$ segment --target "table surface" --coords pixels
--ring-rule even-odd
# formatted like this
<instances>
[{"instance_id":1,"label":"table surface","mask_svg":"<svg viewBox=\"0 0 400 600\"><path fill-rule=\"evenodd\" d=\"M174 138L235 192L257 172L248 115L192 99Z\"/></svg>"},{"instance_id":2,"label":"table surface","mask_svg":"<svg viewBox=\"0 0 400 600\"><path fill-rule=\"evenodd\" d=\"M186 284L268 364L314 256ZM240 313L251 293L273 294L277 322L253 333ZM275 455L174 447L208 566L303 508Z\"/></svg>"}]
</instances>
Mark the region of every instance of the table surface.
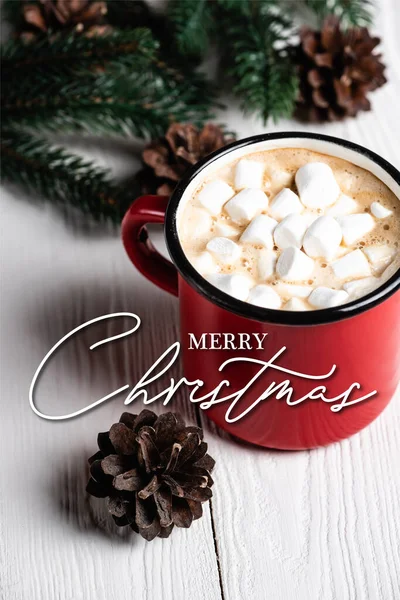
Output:
<instances>
[{"instance_id":1,"label":"table surface","mask_svg":"<svg viewBox=\"0 0 400 600\"><path fill-rule=\"evenodd\" d=\"M311 600L391 600L399 597L400 535L400 393L378 419L355 437L326 448L296 453L276 452L240 445L202 418L211 453L216 459L214 496L203 517L188 530L178 530L168 539L149 543L115 527L106 514L104 502L88 500L84 490L87 476L86 458L95 451L97 433L117 420L124 407L122 395L75 419L57 422L40 419L29 407L28 390L33 375L42 358L55 343L75 327L94 317L120 311L136 312L142 319L141 333L90 352L88 344L121 330L121 323L100 323L74 337L52 360L41 379L37 394L40 410L55 415L75 411L125 384L133 385L162 352L178 338L177 301L136 274L124 252L117 232L110 227L89 226L79 217L64 214L48 204L42 205L22 192L3 187L1 201L1 322L2 330L1 377L1 439L2 474L0 504L1 599L8 600L100 600L155 599L163 600L202 599ZM235 104L222 118L242 136L274 130L314 130L348 139L367 146L399 166L400 26L397 0L381 0L375 27L382 38L389 83L373 95L373 111L339 124L307 127L288 121L264 128L254 119L244 119ZM121 177L133 171L137 165L131 142L100 142L88 139L83 146L71 138L71 145L109 166ZM173 402L193 420L189 405L182 396Z\"/></svg>"}]
</instances>

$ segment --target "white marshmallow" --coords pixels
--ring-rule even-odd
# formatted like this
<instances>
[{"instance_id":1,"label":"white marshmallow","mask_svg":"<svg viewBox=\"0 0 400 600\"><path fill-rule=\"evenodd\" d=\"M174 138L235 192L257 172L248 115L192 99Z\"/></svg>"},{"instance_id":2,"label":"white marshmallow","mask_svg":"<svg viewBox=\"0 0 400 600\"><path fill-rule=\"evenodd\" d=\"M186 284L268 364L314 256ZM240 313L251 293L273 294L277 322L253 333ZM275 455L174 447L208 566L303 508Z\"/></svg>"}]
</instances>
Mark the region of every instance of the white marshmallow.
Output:
<instances>
[{"instance_id":1,"label":"white marshmallow","mask_svg":"<svg viewBox=\"0 0 400 600\"><path fill-rule=\"evenodd\" d=\"M372 246L368 246L363 248L363 252L367 257L370 263L376 268L383 268L387 266L391 261L396 252L394 248L387 245L374 245Z\"/></svg>"},{"instance_id":2,"label":"white marshmallow","mask_svg":"<svg viewBox=\"0 0 400 600\"><path fill-rule=\"evenodd\" d=\"M227 238L221 237L214 237L208 242L206 247L215 257L218 260L225 264L232 264L237 261L241 253L241 248L236 243L231 240Z\"/></svg>"},{"instance_id":3,"label":"white marshmallow","mask_svg":"<svg viewBox=\"0 0 400 600\"><path fill-rule=\"evenodd\" d=\"M286 217L277 225L274 231L274 237L275 243L281 250L292 246L299 248L301 248L303 244L303 239L308 225L301 215L294 214Z\"/></svg>"},{"instance_id":4,"label":"white marshmallow","mask_svg":"<svg viewBox=\"0 0 400 600\"><path fill-rule=\"evenodd\" d=\"M391 263L385 268L384 272L380 275L379 279L380 281L379 285L381 285L394 275L396 271L400 269L400 254L397 254L397 255Z\"/></svg>"},{"instance_id":5,"label":"white marshmallow","mask_svg":"<svg viewBox=\"0 0 400 600\"><path fill-rule=\"evenodd\" d=\"M345 216L357 212L359 209L359 204L353 199L347 195L342 193L337 200L334 205L327 210L325 214L332 217Z\"/></svg>"},{"instance_id":6,"label":"white marshmallow","mask_svg":"<svg viewBox=\"0 0 400 600\"><path fill-rule=\"evenodd\" d=\"M223 221L218 221L215 226L215 233L217 236L230 238L231 237L235 237L239 235L240 234L240 230L227 223Z\"/></svg>"},{"instance_id":7,"label":"white marshmallow","mask_svg":"<svg viewBox=\"0 0 400 600\"><path fill-rule=\"evenodd\" d=\"M371 205L370 208L371 212L375 217L379 219L386 218L392 215L393 213L394 212L388 209L378 202L374 201Z\"/></svg>"},{"instance_id":8,"label":"white marshmallow","mask_svg":"<svg viewBox=\"0 0 400 600\"><path fill-rule=\"evenodd\" d=\"M272 217L280 221L290 214L295 213L301 213L304 208L297 195L292 191L288 188L284 188L275 196L269 207L269 212Z\"/></svg>"},{"instance_id":9,"label":"white marshmallow","mask_svg":"<svg viewBox=\"0 0 400 600\"><path fill-rule=\"evenodd\" d=\"M342 233L341 228L337 221L333 218L328 216L321 216L312 223L305 233L303 243L304 250L308 256L315 258L320 257L330 260L336 255L342 240Z\"/></svg>"},{"instance_id":10,"label":"white marshmallow","mask_svg":"<svg viewBox=\"0 0 400 600\"><path fill-rule=\"evenodd\" d=\"M307 210L302 213L302 216L305 221L307 225L309 228L312 224L314 222L319 218L320 218L320 214L317 213L310 210Z\"/></svg>"},{"instance_id":11,"label":"white marshmallow","mask_svg":"<svg viewBox=\"0 0 400 600\"><path fill-rule=\"evenodd\" d=\"M248 302L257 306L273 309L279 309L281 306L281 299L279 295L275 291L273 288L267 285L261 285L257 285L251 289L248 299Z\"/></svg>"},{"instance_id":12,"label":"white marshmallow","mask_svg":"<svg viewBox=\"0 0 400 600\"><path fill-rule=\"evenodd\" d=\"M281 188L290 186L293 180L293 175L289 172L282 169L274 168L267 168L270 181L275 188Z\"/></svg>"},{"instance_id":13,"label":"white marshmallow","mask_svg":"<svg viewBox=\"0 0 400 600\"><path fill-rule=\"evenodd\" d=\"M334 307L343 304L349 300L349 296L347 292L343 290L336 290L326 287L322 286L314 289L308 298L308 302L314 307L318 309L322 309Z\"/></svg>"},{"instance_id":14,"label":"white marshmallow","mask_svg":"<svg viewBox=\"0 0 400 600\"><path fill-rule=\"evenodd\" d=\"M299 298L291 298L283 307L284 310L291 311L305 311L309 310L309 309L302 299L301 301Z\"/></svg>"},{"instance_id":15,"label":"white marshmallow","mask_svg":"<svg viewBox=\"0 0 400 600\"><path fill-rule=\"evenodd\" d=\"M313 289L312 286L299 285L287 283L279 282L276 286L276 291L285 297L296 297L304 299L308 298Z\"/></svg>"},{"instance_id":16,"label":"white marshmallow","mask_svg":"<svg viewBox=\"0 0 400 600\"><path fill-rule=\"evenodd\" d=\"M331 266L335 276L340 279L356 279L371 276L371 271L370 266L366 257L361 250L358 249L353 251L331 264Z\"/></svg>"},{"instance_id":17,"label":"white marshmallow","mask_svg":"<svg viewBox=\"0 0 400 600\"><path fill-rule=\"evenodd\" d=\"M342 229L343 236L343 240L346 245L352 245L371 231L375 227L375 222L372 216L367 213L359 213L336 218Z\"/></svg>"},{"instance_id":18,"label":"white marshmallow","mask_svg":"<svg viewBox=\"0 0 400 600\"><path fill-rule=\"evenodd\" d=\"M375 288L378 281L376 277L368 277L348 282L343 285L343 289L351 296L354 298L359 297L365 295L369 291Z\"/></svg>"},{"instance_id":19,"label":"white marshmallow","mask_svg":"<svg viewBox=\"0 0 400 600\"><path fill-rule=\"evenodd\" d=\"M273 219L266 215L259 215L252 220L243 233L240 239L241 242L246 243L251 243L264 246L268 249L272 249L274 244L273 237L273 232L278 223Z\"/></svg>"},{"instance_id":20,"label":"white marshmallow","mask_svg":"<svg viewBox=\"0 0 400 600\"><path fill-rule=\"evenodd\" d=\"M269 250L264 249L259 251L257 264L258 270L258 275L260 279L265 280L272 276L274 274L277 260L277 254Z\"/></svg>"},{"instance_id":21,"label":"white marshmallow","mask_svg":"<svg viewBox=\"0 0 400 600\"><path fill-rule=\"evenodd\" d=\"M202 275L213 273L217 272L219 269L212 255L207 251L205 251L200 254L194 257L191 261L196 270Z\"/></svg>"},{"instance_id":22,"label":"white marshmallow","mask_svg":"<svg viewBox=\"0 0 400 600\"><path fill-rule=\"evenodd\" d=\"M229 200L225 206L226 211L233 221L239 224L246 224L268 207L268 197L260 189L246 188Z\"/></svg>"},{"instance_id":23,"label":"white marshmallow","mask_svg":"<svg viewBox=\"0 0 400 600\"><path fill-rule=\"evenodd\" d=\"M200 237L210 231L212 227L212 218L210 214L205 210L194 206L190 213L190 218L183 221L182 233L186 236L191 238L196 237Z\"/></svg>"},{"instance_id":24,"label":"white marshmallow","mask_svg":"<svg viewBox=\"0 0 400 600\"><path fill-rule=\"evenodd\" d=\"M241 159L236 165L235 174L235 182L234 184L236 189L240 190L244 188L262 188L263 183L264 163L245 159Z\"/></svg>"},{"instance_id":25,"label":"white marshmallow","mask_svg":"<svg viewBox=\"0 0 400 600\"><path fill-rule=\"evenodd\" d=\"M241 274L212 274L207 277L207 280L213 285L223 292L237 299L244 301L248 298L250 289L254 284L253 280Z\"/></svg>"},{"instance_id":26,"label":"white marshmallow","mask_svg":"<svg viewBox=\"0 0 400 600\"><path fill-rule=\"evenodd\" d=\"M277 262L276 270L280 278L287 281L302 281L310 277L314 268L314 261L296 247L289 247L282 252Z\"/></svg>"},{"instance_id":27,"label":"white marshmallow","mask_svg":"<svg viewBox=\"0 0 400 600\"><path fill-rule=\"evenodd\" d=\"M319 208L323 209L335 203L340 193L340 188L334 176L332 169L325 163L314 162L306 164L299 169L296 174L295 179L301 201L307 208Z\"/></svg>"},{"instance_id":28,"label":"white marshmallow","mask_svg":"<svg viewBox=\"0 0 400 600\"><path fill-rule=\"evenodd\" d=\"M348 246L341 245L338 250L335 258L337 259L351 252L352 250L353 249L346 247Z\"/></svg>"},{"instance_id":29,"label":"white marshmallow","mask_svg":"<svg viewBox=\"0 0 400 600\"><path fill-rule=\"evenodd\" d=\"M231 186L230 186L225 182L221 180L215 180L205 185L198 195L198 200L202 206L208 210L212 215L216 215L220 213L224 204L231 198L233 197L235 193Z\"/></svg>"}]
</instances>

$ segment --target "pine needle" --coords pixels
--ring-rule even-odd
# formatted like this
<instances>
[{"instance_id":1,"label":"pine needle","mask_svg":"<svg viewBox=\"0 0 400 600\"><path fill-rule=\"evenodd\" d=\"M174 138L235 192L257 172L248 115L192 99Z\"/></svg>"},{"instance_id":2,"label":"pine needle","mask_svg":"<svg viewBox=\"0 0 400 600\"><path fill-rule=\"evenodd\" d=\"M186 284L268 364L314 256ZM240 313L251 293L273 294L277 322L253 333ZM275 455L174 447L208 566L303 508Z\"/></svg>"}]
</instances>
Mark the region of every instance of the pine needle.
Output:
<instances>
[{"instance_id":1,"label":"pine needle","mask_svg":"<svg viewBox=\"0 0 400 600\"><path fill-rule=\"evenodd\" d=\"M170 0L168 4L168 10L167 15L169 20L177 51L188 60L198 61L206 55L210 42L210 34L215 30L216 24L213 13L213 3L208 0L186 0L182 1Z\"/></svg>"},{"instance_id":2,"label":"pine needle","mask_svg":"<svg viewBox=\"0 0 400 600\"><path fill-rule=\"evenodd\" d=\"M1 179L22 186L33 193L46 198L53 203L76 206L98 219L110 219L115 222L119 222L128 204L126 197L126 192L122 193L118 186L112 182L109 172L80 157L53 146L45 140L26 133L3 129L1 143L2 160L1 165ZM130 200L134 197L133 193Z\"/></svg>"},{"instance_id":3,"label":"pine needle","mask_svg":"<svg viewBox=\"0 0 400 600\"><path fill-rule=\"evenodd\" d=\"M291 31L290 22L272 3L263 1L254 4L249 0L238 0L237 5L229 0L218 0L221 8L220 18L224 35L220 44L228 74L233 82L233 92L242 99L242 109L247 113L255 113L261 116L264 124L271 116L275 121L282 117L288 117L292 114L297 94L298 82L295 67L291 58L288 43Z\"/></svg>"},{"instance_id":4,"label":"pine needle","mask_svg":"<svg viewBox=\"0 0 400 600\"><path fill-rule=\"evenodd\" d=\"M306 5L315 13L321 22L329 15L334 15L338 17L344 27L361 26L366 26L372 24L372 4L371 0L330 0L330 2L323 0L305 0Z\"/></svg>"}]
</instances>

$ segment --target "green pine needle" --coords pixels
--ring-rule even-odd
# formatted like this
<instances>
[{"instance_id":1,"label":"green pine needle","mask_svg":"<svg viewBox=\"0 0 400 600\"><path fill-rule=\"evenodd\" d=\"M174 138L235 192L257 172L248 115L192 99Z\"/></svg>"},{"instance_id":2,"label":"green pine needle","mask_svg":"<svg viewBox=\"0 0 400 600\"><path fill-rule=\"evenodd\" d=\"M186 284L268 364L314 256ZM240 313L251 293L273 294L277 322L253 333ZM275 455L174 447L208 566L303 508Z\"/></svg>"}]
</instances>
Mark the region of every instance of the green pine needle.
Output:
<instances>
[{"instance_id":1,"label":"green pine needle","mask_svg":"<svg viewBox=\"0 0 400 600\"><path fill-rule=\"evenodd\" d=\"M168 17L175 41L177 51L188 60L199 61L206 53L210 43L210 34L215 29L216 25L213 15L213 3L208 0L184 0L182 1L170 0L168 4Z\"/></svg>"},{"instance_id":2,"label":"green pine needle","mask_svg":"<svg viewBox=\"0 0 400 600\"><path fill-rule=\"evenodd\" d=\"M341 21L343 27L362 26L369 26L372 22L372 4L371 0L331 0L328 2L325 0L305 0L305 2L310 9L313 10L321 22L329 15L336 15Z\"/></svg>"},{"instance_id":3,"label":"green pine needle","mask_svg":"<svg viewBox=\"0 0 400 600\"><path fill-rule=\"evenodd\" d=\"M188 82L180 79L175 72L166 72L156 66L141 73L133 73L123 78L106 74L71 83L58 90L55 81L51 93L46 94L43 87L39 89L40 94L5 95L2 110L3 123L15 127L27 127L43 130L61 132L82 131L97 134L113 133L120 135L133 135L144 138L155 137L163 134L172 121L193 122L198 125L211 118L210 107L210 97L202 87L202 81Z\"/></svg>"},{"instance_id":4,"label":"green pine needle","mask_svg":"<svg viewBox=\"0 0 400 600\"><path fill-rule=\"evenodd\" d=\"M127 191L123 192L112 182L109 172L80 157L53 146L43 139L35 137L27 133L10 130L3 130L1 142L1 176L2 180L23 186L31 192L58 204L75 206L98 219L106 218L118 223L130 201L134 198L134 192L128 200Z\"/></svg>"},{"instance_id":5,"label":"green pine needle","mask_svg":"<svg viewBox=\"0 0 400 600\"><path fill-rule=\"evenodd\" d=\"M106 64L114 69L123 69L134 65L138 68L142 68L151 61L156 61L159 44L153 37L151 31L145 28L139 28L131 30L111 32L105 35L100 35L89 37L73 32L67 35L60 33L55 35L39 37L35 42L25 43L20 40L12 40L3 45L1 51L1 63L3 76L7 79L11 77L19 78L28 75L32 70L55 71L60 74L78 75L85 72L89 67L93 69L102 67Z\"/></svg>"},{"instance_id":6,"label":"green pine needle","mask_svg":"<svg viewBox=\"0 0 400 600\"><path fill-rule=\"evenodd\" d=\"M197 73L183 74L160 60L157 52L158 44L147 29L138 29L109 36L90 38L73 34L57 37L52 43L45 39L27 46L13 42L6 45L2 51L3 85L1 101L4 122L15 127L31 127L39 129L57 131L86 131L97 134L101 133L132 134L141 137L154 137L164 133L172 121L192 121L199 124L212 117L211 109L215 102L215 94L203 75ZM83 57L81 61L76 60L79 55Z\"/></svg>"},{"instance_id":7,"label":"green pine needle","mask_svg":"<svg viewBox=\"0 0 400 600\"><path fill-rule=\"evenodd\" d=\"M275 121L283 117L291 116L295 104L298 87L298 80L288 46L290 32L290 21L280 13L274 3L263 1L254 3L249 0L242 0L231 8L231 0L218 0L222 9L220 18L224 35L221 41L221 50L224 54L228 75L233 79L233 90L242 100L241 104L244 111L260 115L264 123L271 117ZM230 8L225 10L225 5Z\"/></svg>"}]
</instances>

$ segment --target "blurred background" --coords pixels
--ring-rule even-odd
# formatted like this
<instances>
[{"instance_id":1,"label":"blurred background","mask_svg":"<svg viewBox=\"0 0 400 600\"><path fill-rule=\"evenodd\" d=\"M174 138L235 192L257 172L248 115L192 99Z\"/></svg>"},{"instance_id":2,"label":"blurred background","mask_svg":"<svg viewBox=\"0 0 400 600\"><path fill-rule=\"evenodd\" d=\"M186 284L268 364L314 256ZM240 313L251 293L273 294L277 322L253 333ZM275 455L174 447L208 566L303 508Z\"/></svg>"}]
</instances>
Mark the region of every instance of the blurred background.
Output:
<instances>
[{"instance_id":1,"label":"blurred background","mask_svg":"<svg viewBox=\"0 0 400 600\"><path fill-rule=\"evenodd\" d=\"M132 385L179 336L177 300L158 289L134 271L121 245L119 225L126 208L143 191L170 193L189 165L231 140L269 131L313 131L348 139L370 148L399 168L400 18L397 0L195 0L169 1L2 0L0 261L1 385L0 454L3 458L0 509L0 597L5 600L123 600L127 599L258 600L397 600L399 585L400 408L398 395L374 424L347 441L307 452L285 453L268 451L235 442L201 416L210 450L216 461L214 496L192 528L150 544L115 528L104 503L87 500L87 458L95 452L97 435L118 420L124 408L121 396L74 420L53 422L38 418L29 407L28 390L35 371L50 348L75 327L95 317L118 311L135 311L142 319L141 333L90 352L89 345L132 325L121 320L99 324L68 342L50 363L37 388L37 408L56 416L72 412L126 384ZM194 424L197 418L182 393L173 404ZM151 233L162 248L161 227Z\"/></svg>"}]
</instances>

